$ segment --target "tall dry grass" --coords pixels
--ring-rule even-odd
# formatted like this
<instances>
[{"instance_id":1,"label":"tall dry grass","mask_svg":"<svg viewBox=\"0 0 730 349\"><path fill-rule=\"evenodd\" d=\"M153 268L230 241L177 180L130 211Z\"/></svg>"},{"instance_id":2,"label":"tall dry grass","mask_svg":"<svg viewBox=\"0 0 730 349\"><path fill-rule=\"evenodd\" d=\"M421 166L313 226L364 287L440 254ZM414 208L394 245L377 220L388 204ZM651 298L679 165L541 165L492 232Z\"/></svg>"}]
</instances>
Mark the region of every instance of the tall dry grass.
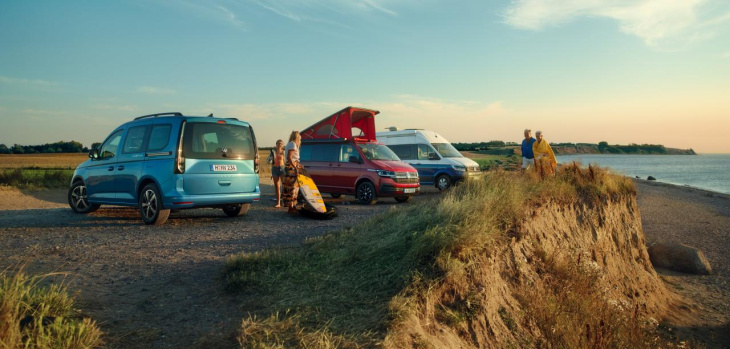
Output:
<instances>
[{"instance_id":1,"label":"tall dry grass","mask_svg":"<svg viewBox=\"0 0 730 349\"><path fill-rule=\"evenodd\" d=\"M93 320L86 318L80 318L74 306L74 299L69 297L66 288L61 284L51 284L47 286L42 286L43 280L57 275L51 274L36 276L29 276L21 271L14 273L5 270L0 273L0 348L94 348L102 346L101 331Z\"/></svg>"},{"instance_id":2,"label":"tall dry grass","mask_svg":"<svg viewBox=\"0 0 730 349\"><path fill-rule=\"evenodd\" d=\"M300 247L272 249L254 253L242 253L230 258L225 267L225 281L228 289L241 295L243 309L255 310L254 315L243 322L240 340L243 347L277 347L283 343L300 347L326 347L337 341L365 346L380 346L390 324L417 311L413 298L426 297L436 283L447 283L461 294L453 307L442 309L438 315L445 322L454 324L463 323L481 309L469 295L468 266L497 248L498 242L510 237L518 228L530 206L550 201L570 203L581 201L592 204L624 195L633 195L635 190L630 179L612 175L602 169L594 167L584 168L574 163L561 169L555 177L541 180L528 175L498 171L491 172L482 181L470 181L455 187L441 197L405 207L399 206L369 220L360 226L309 240ZM314 333L325 334L326 343L310 346L301 345L303 336ZM292 312L288 316L272 315L285 313L288 309Z\"/></svg>"}]
</instances>

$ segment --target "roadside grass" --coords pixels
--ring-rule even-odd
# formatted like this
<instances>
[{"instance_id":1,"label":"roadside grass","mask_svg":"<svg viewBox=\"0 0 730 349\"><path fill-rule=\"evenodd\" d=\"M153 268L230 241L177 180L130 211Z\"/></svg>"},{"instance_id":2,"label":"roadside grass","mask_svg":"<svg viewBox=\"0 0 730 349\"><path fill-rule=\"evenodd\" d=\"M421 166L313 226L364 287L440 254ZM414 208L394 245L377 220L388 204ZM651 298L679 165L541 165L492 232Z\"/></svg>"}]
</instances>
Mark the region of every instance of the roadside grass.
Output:
<instances>
[{"instance_id":1,"label":"roadside grass","mask_svg":"<svg viewBox=\"0 0 730 349\"><path fill-rule=\"evenodd\" d=\"M86 318L80 318L78 313L74 306L74 301L62 284L51 284L47 286L42 286L43 279L57 275L49 274L37 276L30 276L20 271L13 273L5 270L0 272L0 347L5 348L91 348L100 347L103 343L101 337L102 333L93 320Z\"/></svg>"},{"instance_id":2,"label":"roadside grass","mask_svg":"<svg viewBox=\"0 0 730 349\"><path fill-rule=\"evenodd\" d=\"M8 169L0 170L0 185L11 186L21 189L64 188L68 188L74 171L69 169L53 169L31 168L18 168L14 169Z\"/></svg>"},{"instance_id":3,"label":"roadside grass","mask_svg":"<svg viewBox=\"0 0 730 349\"><path fill-rule=\"evenodd\" d=\"M508 238L524 218L526 205L547 200L567 203L604 200L608 197L635 194L633 182L628 178L610 175L607 171L594 167L583 169L575 164L563 167L554 178L541 181L532 176L491 170L483 181L470 181L454 187L441 197L385 212L356 227L308 240L300 247L278 248L252 253L243 253L230 257L224 269L224 278L227 289L240 295L242 306L253 314L243 321L239 341L242 347L273 348L294 346L319 348L382 345L385 334L390 325L416 312L415 298L427 296L430 290L438 284L448 283L458 290L468 289L466 267ZM307 346L303 338L313 336L323 341L314 346Z\"/></svg>"}]
</instances>

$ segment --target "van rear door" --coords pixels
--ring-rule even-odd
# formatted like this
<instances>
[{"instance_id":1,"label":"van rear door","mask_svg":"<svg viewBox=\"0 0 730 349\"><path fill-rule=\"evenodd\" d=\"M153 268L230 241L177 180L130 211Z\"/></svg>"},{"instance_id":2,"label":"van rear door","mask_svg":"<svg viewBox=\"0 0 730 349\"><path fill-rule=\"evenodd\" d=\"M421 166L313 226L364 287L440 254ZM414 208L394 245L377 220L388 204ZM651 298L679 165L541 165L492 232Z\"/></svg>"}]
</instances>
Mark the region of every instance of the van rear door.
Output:
<instances>
[{"instance_id":1,"label":"van rear door","mask_svg":"<svg viewBox=\"0 0 730 349\"><path fill-rule=\"evenodd\" d=\"M254 192L258 183L258 176L254 168L254 161L257 151L253 132L250 126L246 123L225 119L203 119L188 121L184 127L182 142L182 156L184 160L183 188L187 195L229 194Z\"/></svg>"}]
</instances>

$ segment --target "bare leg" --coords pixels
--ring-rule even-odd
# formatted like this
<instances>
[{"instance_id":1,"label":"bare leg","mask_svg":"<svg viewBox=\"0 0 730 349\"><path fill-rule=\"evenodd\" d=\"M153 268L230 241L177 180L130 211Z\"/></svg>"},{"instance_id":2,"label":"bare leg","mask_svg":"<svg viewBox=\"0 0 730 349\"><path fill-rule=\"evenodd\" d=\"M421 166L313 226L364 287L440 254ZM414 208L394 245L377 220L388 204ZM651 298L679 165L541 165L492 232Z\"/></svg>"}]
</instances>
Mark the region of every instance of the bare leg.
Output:
<instances>
[{"instance_id":1,"label":"bare leg","mask_svg":"<svg viewBox=\"0 0 730 349\"><path fill-rule=\"evenodd\" d=\"M275 193L276 202L275 207L277 208L281 207L281 193L280 186L281 188L280 181L280 177L276 176L278 177L273 177L273 178Z\"/></svg>"}]
</instances>

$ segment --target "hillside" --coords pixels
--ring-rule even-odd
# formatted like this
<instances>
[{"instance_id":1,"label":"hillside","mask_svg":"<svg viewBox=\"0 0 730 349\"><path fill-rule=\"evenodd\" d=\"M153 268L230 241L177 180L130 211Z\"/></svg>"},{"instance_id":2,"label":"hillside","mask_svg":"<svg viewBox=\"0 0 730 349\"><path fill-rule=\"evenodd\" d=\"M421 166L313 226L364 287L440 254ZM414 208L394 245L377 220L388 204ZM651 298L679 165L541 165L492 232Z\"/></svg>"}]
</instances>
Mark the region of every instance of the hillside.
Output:
<instances>
[{"instance_id":1,"label":"hillside","mask_svg":"<svg viewBox=\"0 0 730 349\"><path fill-rule=\"evenodd\" d=\"M243 322L239 339L242 347L355 347L359 346L464 348L479 347L657 347L657 321L677 298L665 288L649 262L632 182L628 179L607 174L601 170L568 166L555 178L543 182L514 173L492 172L485 181L476 181L457 186L440 198L393 210L373 218L362 226L311 240L300 247L239 254L228 261L225 276L227 288L240 296L241 308L252 315Z\"/></svg>"}]
</instances>

